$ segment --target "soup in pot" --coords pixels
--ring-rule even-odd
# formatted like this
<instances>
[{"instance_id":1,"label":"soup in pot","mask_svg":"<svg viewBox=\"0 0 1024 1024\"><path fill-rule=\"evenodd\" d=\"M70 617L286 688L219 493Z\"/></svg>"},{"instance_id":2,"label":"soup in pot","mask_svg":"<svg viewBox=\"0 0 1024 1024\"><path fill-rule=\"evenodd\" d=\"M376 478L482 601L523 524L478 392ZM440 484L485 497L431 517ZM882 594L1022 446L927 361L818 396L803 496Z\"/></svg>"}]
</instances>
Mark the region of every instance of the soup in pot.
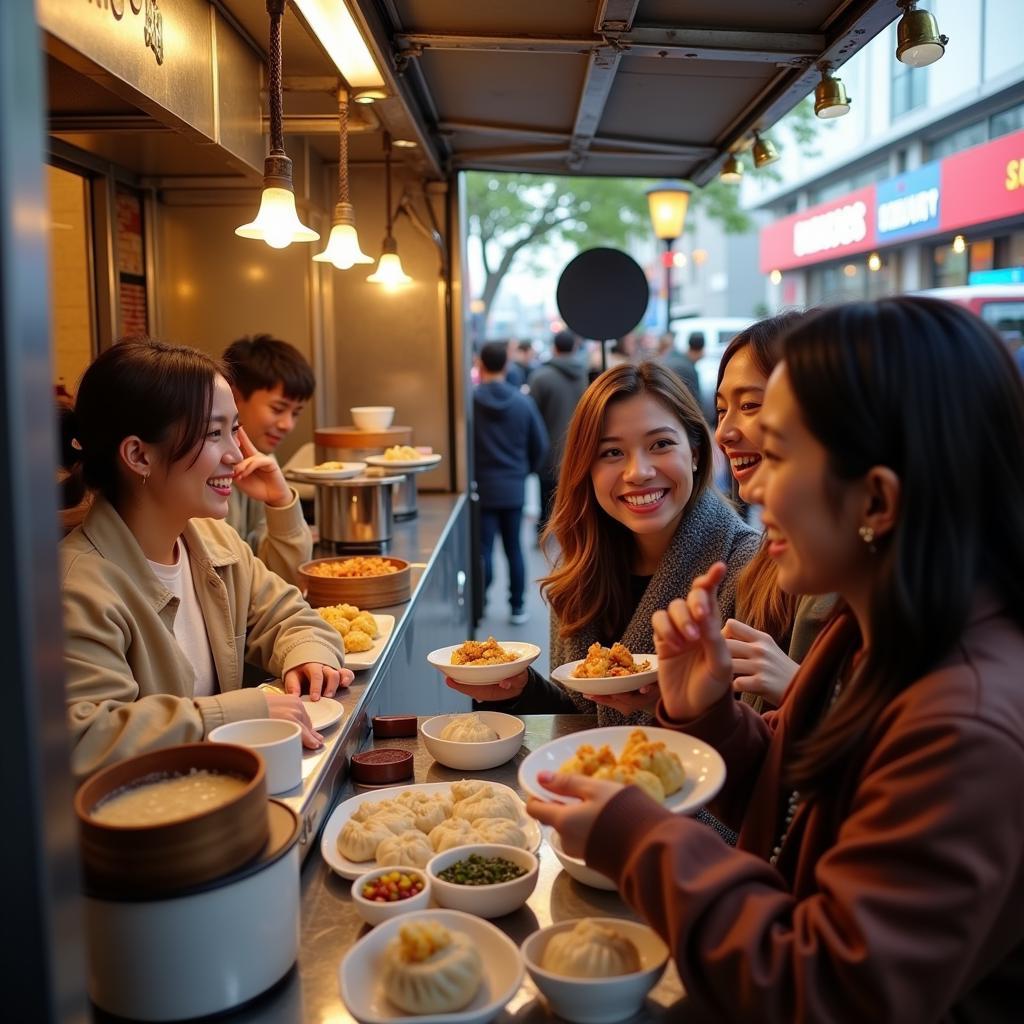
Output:
<instances>
[{"instance_id":1,"label":"soup in pot","mask_svg":"<svg viewBox=\"0 0 1024 1024\"><path fill-rule=\"evenodd\" d=\"M240 794L248 784L247 780L234 775L206 770L193 770L187 774L151 776L107 796L92 809L91 817L100 823L112 825L140 827L164 824L187 818L226 804Z\"/></svg>"}]
</instances>

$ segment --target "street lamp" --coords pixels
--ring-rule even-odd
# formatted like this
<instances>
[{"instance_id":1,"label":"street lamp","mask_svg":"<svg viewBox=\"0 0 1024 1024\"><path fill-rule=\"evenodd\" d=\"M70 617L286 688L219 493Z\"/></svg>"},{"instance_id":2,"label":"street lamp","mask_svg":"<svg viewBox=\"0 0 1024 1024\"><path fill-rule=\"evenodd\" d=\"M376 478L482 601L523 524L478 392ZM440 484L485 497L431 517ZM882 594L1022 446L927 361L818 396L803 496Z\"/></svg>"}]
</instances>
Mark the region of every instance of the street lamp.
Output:
<instances>
[{"instance_id":1,"label":"street lamp","mask_svg":"<svg viewBox=\"0 0 1024 1024\"><path fill-rule=\"evenodd\" d=\"M674 241L682 234L691 190L679 182L663 181L646 191L652 224L656 237L665 242L665 253L663 257L666 306L665 330L670 331L671 313L671 276L673 262L671 252Z\"/></svg>"}]
</instances>

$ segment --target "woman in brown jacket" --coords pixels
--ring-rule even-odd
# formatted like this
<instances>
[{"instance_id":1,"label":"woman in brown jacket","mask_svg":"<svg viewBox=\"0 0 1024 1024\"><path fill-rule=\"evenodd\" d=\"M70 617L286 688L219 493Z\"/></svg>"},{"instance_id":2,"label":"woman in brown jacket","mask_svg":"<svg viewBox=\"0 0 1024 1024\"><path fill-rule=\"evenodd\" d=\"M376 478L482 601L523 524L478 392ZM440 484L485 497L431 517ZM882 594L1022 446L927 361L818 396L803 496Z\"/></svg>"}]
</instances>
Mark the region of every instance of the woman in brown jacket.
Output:
<instances>
[{"instance_id":1,"label":"woman in brown jacket","mask_svg":"<svg viewBox=\"0 0 1024 1024\"><path fill-rule=\"evenodd\" d=\"M756 488L780 586L793 593L839 593L840 607L793 680L778 711L761 716L731 696L731 660L721 636L716 591L723 570L716 566L655 619L661 693L659 724L702 737L720 749L729 777L710 810L741 830L737 849L729 849L708 829L669 813L638 792L578 776L548 776L551 790L584 798L570 807L531 800L531 813L560 830L565 848L616 880L624 896L671 945L694 1014L724 1021L986 1021L1018 1019L1024 963L1024 645L1024 388L1000 339L970 313L934 300L901 298L839 307L808 316L786 336L783 364L772 375L762 412L765 459Z\"/></svg>"}]
</instances>

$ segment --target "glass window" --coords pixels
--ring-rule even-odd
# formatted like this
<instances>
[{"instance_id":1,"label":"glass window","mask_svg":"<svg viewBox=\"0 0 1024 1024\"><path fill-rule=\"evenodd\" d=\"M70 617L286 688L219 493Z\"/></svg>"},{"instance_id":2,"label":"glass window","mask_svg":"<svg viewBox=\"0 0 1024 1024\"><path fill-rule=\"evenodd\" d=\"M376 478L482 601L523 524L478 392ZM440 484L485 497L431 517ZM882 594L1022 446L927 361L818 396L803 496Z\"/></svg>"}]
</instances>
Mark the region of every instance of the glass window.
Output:
<instances>
[{"instance_id":1,"label":"glass window","mask_svg":"<svg viewBox=\"0 0 1024 1024\"><path fill-rule=\"evenodd\" d=\"M1000 332L1007 341L1018 343L1024 340L1024 301L993 301L982 304L980 310L982 318Z\"/></svg>"},{"instance_id":2,"label":"glass window","mask_svg":"<svg viewBox=\"0 0 1024 1024\"><path fill-rule=\"evenodd\" d=\"M928 70L921 68L912 68L897 60L894 52L893 60L891 87L891 119L895 121L899 117L924 105L927 100L927 88Z\"/></svg>"},{"instance_id":3,"label":"glass window","mask_svg":"<svg viewBox=\"0 0 1024 1024\"><path fill-rule=\"evenodd\" d=\"M932 285L936 287L956 286L968 284L968 249L960 253L955 252L949 242L945 242L932 248Z\"/></svg>"},{"instance_id":4,"label":"glass window","mask_svg":"<svg viewBox=\"0 0 1024 1024\"><path fill-rule=\"evenodd\" d=\"M993 139L1024 128L1024 102L1014 107L991 116L989 123L989 137Z\"/></svg>"},{"instance_id":5,"label":"glass window","mask_svg":"<svg viewBox=\"0 0 1024 1024\"><path fill-rule=\"evenodd\" d=\"M894 294L898 291L899 269L898 252L882 254L882 262L879 270L873 271L868 268L867 255L859 255L838 263L811 268L808 274L808 305L815 305L857 300L873 299Z\"/></svg>"},{"instance_id":6,"label":"glass window","mask_svg":"<svg viewBox=\"0 0 1024 1024\"><path fill-rule=\"evenodd\" d=\"M983 143L988 140L988 129L985 121L979 121L934 140L928 146L928 161L946 157L966 149Z\"/></svg>"}]
</instances>

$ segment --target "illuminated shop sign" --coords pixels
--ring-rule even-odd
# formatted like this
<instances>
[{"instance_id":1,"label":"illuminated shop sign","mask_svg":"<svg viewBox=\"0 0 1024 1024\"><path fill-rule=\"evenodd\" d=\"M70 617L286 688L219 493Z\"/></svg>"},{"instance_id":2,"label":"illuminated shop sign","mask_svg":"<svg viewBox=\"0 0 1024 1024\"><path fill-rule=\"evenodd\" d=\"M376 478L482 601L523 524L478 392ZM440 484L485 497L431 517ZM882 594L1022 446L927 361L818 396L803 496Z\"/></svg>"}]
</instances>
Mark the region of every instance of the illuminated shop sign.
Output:
<instances>
[{"instance_id":1,"label":"illuminated shop sign","mask_svg":"<svg viewBox=\"0 0 1024 1024\"><path fill-rule=\"evenodd\" d=\"M876 188L876 220L878 240L882 244L936 231L940 225L940 161L936 161L915 170L879 183Z\"/></svg>"},{"instance_id":2,"label":"illuminated shop sign","mask_svg":"<svg viewBox=\"0 0 1024 1024\"><path fill-rule=\"evenodd\" d=\"M798 256L804 256L851 245L863 240L868 232L866 220L867 206L863 201L857 201L797 222L793 225L793 253Z\"/></svg>"}]
</instances>

